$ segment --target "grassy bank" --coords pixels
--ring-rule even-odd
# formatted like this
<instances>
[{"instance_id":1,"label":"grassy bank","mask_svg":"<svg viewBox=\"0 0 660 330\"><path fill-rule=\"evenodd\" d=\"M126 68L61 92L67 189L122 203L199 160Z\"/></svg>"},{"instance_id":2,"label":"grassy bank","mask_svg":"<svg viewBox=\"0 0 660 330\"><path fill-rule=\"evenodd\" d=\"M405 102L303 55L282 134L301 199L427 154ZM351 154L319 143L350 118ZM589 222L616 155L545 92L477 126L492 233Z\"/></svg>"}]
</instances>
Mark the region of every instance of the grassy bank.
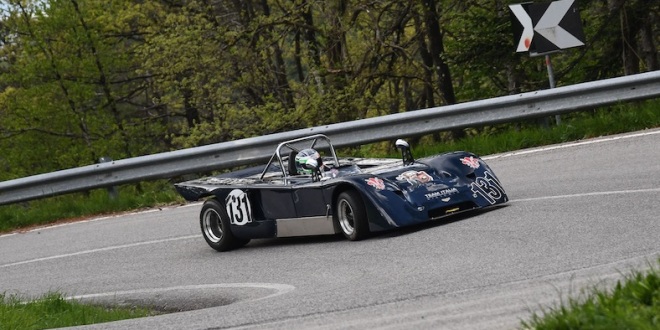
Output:
<instances>
[{"instance_id":1,"label":"grassy bank","mask_svg":"<svg viewBox=\"0 0 660 330\"><path fill-rule=\"evenodd\" d=\"M450 143L436 143L427 138L421 139L420 143L413 145L413 152L417 157L455 150L466 150L481 155L485 155L606 135L640 130L648 128L660 127L660 99L645 102L624 104L587 112L581 112L562 116L561 125L552 125L548 128L542 128L536 121L514 124L506 124L466 130L469 137ZM119 197L112 200L106 190L96 190L86 194L79 193L44 199L14 205L0 206L0 233L70 219L75 219L92 215L107 214L183 202L173 188L171 182L163 181L141 184L141 190L134 185L119 187ZM368 157L397 156L388 144L378 143L350 150L350 155Z\"/></svg>"},{"instance_id":2,"label":"grassy bank","mask_svg":"<svg viewBox=\"0 0 660 330\"><path fill-rule=\"evenodd\" d=\"M479 128L467 129L467 138L447 143L435 143L429 138L422 139L419 144L413 146L413 151L416 156L430 155L449 151L462 150L468 151L481 155L487 155L540 146L580 140L602 136L641 130L660 127L660 100L652 100L638 103L617 105L587 112L574 113L561 116L561 125L553 125L554 118L550 118L550 124L547 128L543 128L539 121L531 121L515 124L504 124ZM383 150L383 144L375 144L360 149L361 156L392 156L398 154L390 150Z\"/></svg>"},{"instance_id":3,"label":"grassy bank","mask_svg":"<svg viewBox=\"0 0 660 330\"><path fill-rule=\"evenodd\" d=\"M660 329L660 269L656 267L645 273L641 272L632 273L623 280L618 282L612 290L601 290L593 289L589 291L582 297L573 297L568 302L553 308L546 309L539 314L535 314L527 321L522 321L522 328L544 330L575 329L636 329L640 330L649 329Z\"/></svg>"},{"instance_id":4,"label":"grassy bank","mask_svg":"<svg viewBox=\"0 0 660 330\"><path fill-rule=\"evenodd\" d=\"M60 293L49 293L38 299L30 300L21 299L16 296L8 296L0 293L0 330L12 330L47 329L101 323L155 315L151 311L141 308L113 308L98 306L86 305L76 301L68 300Z\"/></svg>"},{"instance_id":5,"label":"grassy bank","mask_svg":"<svg viewBox=\"0 0 660 330\"><path fill-rule=\"evenodd\" d=\"M490 130L452 144L434 145L425 146L425 153L437 153L442 151L461 150L468 150L481 155L485 155L539 146L579 140L596 137L660 127L660 100L633 105L622 105L610 107L593 112L584 112L567 115L562 117L562 123L546 129L539 129L539 125L526 123L519 130L503 127Z\"/></svg>"},{"instance_id":6,"label":"grassy bank","mask_svg":"<svg viewBox=\"0 0 660 330\"><path fill-rule=\"evenodd\" d=\"M121 186L117 188L117 197L113 199L107 190L95 190L88 193L76 193L22 203L0 206L0 233L21 229L26 229L36 226L62 222L73 221L87 216L110 215L121 212L137 210L176 203L183 203L183 199L178 196L171 183L165 180L156 182L142 183L140 189L134 185Z\"/></svg>"}]
</instances>

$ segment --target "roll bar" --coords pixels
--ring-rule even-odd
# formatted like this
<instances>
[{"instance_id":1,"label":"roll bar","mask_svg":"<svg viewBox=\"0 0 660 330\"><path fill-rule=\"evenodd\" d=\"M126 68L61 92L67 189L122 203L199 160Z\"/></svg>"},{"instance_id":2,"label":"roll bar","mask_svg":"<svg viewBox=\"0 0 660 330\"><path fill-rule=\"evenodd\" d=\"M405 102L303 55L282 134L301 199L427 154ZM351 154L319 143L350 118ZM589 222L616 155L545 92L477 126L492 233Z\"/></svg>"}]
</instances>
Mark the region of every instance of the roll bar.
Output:
<instances>
[{"instance_id":1,"label":"roll bar","mask_svg":"<svg viewBox=\"0 0 660 330\"><path fill-rule=\"evenodd\" d=\"M322 134L316 134L283 142L279 144L264 169L260 177L262 181L264 177L271 165L277 160L282 172L284 178L288 177L288 173L285 169L282 159L281 151L286 148L290 151L298 152L303 149L308 148L314 148L320 140L327 143L327 148L329 148L331 155L334 160L335 166L339 166L339 162L333 145L328 137ZM297 148L293 145L301 142L311 141L310 146L303 148Z\"/></svg>"}]
</instances>

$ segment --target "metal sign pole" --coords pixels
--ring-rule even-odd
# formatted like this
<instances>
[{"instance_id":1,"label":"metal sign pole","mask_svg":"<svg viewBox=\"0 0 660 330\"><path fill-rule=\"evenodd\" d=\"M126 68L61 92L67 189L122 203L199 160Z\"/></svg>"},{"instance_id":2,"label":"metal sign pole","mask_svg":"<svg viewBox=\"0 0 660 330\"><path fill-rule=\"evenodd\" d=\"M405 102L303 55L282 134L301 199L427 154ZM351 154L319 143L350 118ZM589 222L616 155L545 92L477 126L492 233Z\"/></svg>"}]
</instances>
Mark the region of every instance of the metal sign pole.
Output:
<instances>
[{"instance_id":1,"label":"metal sign pole","mask_svg":"<svg viewBox=\"0 0 660 330\"><path fill-rule=\"evenodd\" d=\"M522 52L529 51L530 57L545 54L546 64L551 88L555 87L554 75L549 53L566 49L585 45L585 38L577 5L575 0L561 0L543 3L534 3L530 2L509 5L516 48L516 52ZM557 126L561 123L560 114L555 116Z\"/></svg>"},{"instance_id":2,"label":"metal sign pole","mask_svg":"<svg viewBox=\"0 0 660 330\"><path fill-rule=\"evenodd\" d=\"M553 68L550 56L551 55L547 54L545 56L545 60L547 68L549 82L550 88L555 88L555 82ZM559 115L555 115L556 122L556 126L561 124L561 116Z\"/></svg>"}]
</instances>

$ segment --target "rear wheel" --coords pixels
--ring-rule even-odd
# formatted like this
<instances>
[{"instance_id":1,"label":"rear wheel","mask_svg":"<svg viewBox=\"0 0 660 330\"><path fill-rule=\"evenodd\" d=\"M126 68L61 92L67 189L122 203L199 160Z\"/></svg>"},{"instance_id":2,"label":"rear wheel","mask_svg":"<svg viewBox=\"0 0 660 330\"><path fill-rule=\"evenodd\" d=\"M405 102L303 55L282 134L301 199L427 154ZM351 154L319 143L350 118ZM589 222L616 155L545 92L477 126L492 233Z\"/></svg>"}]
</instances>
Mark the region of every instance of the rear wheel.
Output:
<instances>
[{"instance_id":1,"label":"rear wheel","mask_svg":"<svg viewBox=\"0 0 660 330\"><path fill-rule=\"evenodd\" d=\"M344 236L348 239L354 241L360 240L366 238L369 234L369 229L365 206L359 193L355 191L350 190L341 193L338 197L335 208L338 223Z\"/></svg>"},{"instance_id":2,"label":"rear wheel","mask_svg":"<svg viewBox=\"0 0 660 330\"><path fill-rule=\"evenodd\" d=\"M236 238L231 231L229 219L223 206L216 199L210 199L205 202L200 213L200 224L202 233L209 246L218 251L222 252L234 249L243 246L249 242L249 240Z\"/></svg>"}]
</instances>

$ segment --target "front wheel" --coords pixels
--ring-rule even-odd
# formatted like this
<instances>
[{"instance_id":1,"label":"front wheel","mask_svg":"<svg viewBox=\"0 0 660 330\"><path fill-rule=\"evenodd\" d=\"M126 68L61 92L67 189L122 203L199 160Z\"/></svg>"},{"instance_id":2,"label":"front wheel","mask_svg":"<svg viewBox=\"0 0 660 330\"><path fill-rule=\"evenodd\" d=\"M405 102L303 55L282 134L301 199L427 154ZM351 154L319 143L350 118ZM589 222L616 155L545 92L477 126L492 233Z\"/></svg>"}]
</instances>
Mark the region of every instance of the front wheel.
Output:
<instances>
[{"instance_id":1,"label":"front wheel","mask_svg":"<svg viewBox=\"0 0 660 330\"><path fill-rule=\"evenodd\" d=\"M224 208L216 199L210 199L205 202L200 213L200 224L202 233L209 246L218 251L222 252L231 250L242 246L248 243L250 241L248 240L236 238L231 231L229 219Z\"/></svg>"},{"instance_id":2,"label":"front wheel","mask_svg":"<svg viewBox=\"0 0 660 330\"><path fill-rule=\"evenodd\" d=\"M366 238L369 234L369 226L365 207L362 199L358 192L350 190L341 193L338 197L335 208L338 223L344 236L351 241L356 241Z\"/></svg>"}]
</instances>

